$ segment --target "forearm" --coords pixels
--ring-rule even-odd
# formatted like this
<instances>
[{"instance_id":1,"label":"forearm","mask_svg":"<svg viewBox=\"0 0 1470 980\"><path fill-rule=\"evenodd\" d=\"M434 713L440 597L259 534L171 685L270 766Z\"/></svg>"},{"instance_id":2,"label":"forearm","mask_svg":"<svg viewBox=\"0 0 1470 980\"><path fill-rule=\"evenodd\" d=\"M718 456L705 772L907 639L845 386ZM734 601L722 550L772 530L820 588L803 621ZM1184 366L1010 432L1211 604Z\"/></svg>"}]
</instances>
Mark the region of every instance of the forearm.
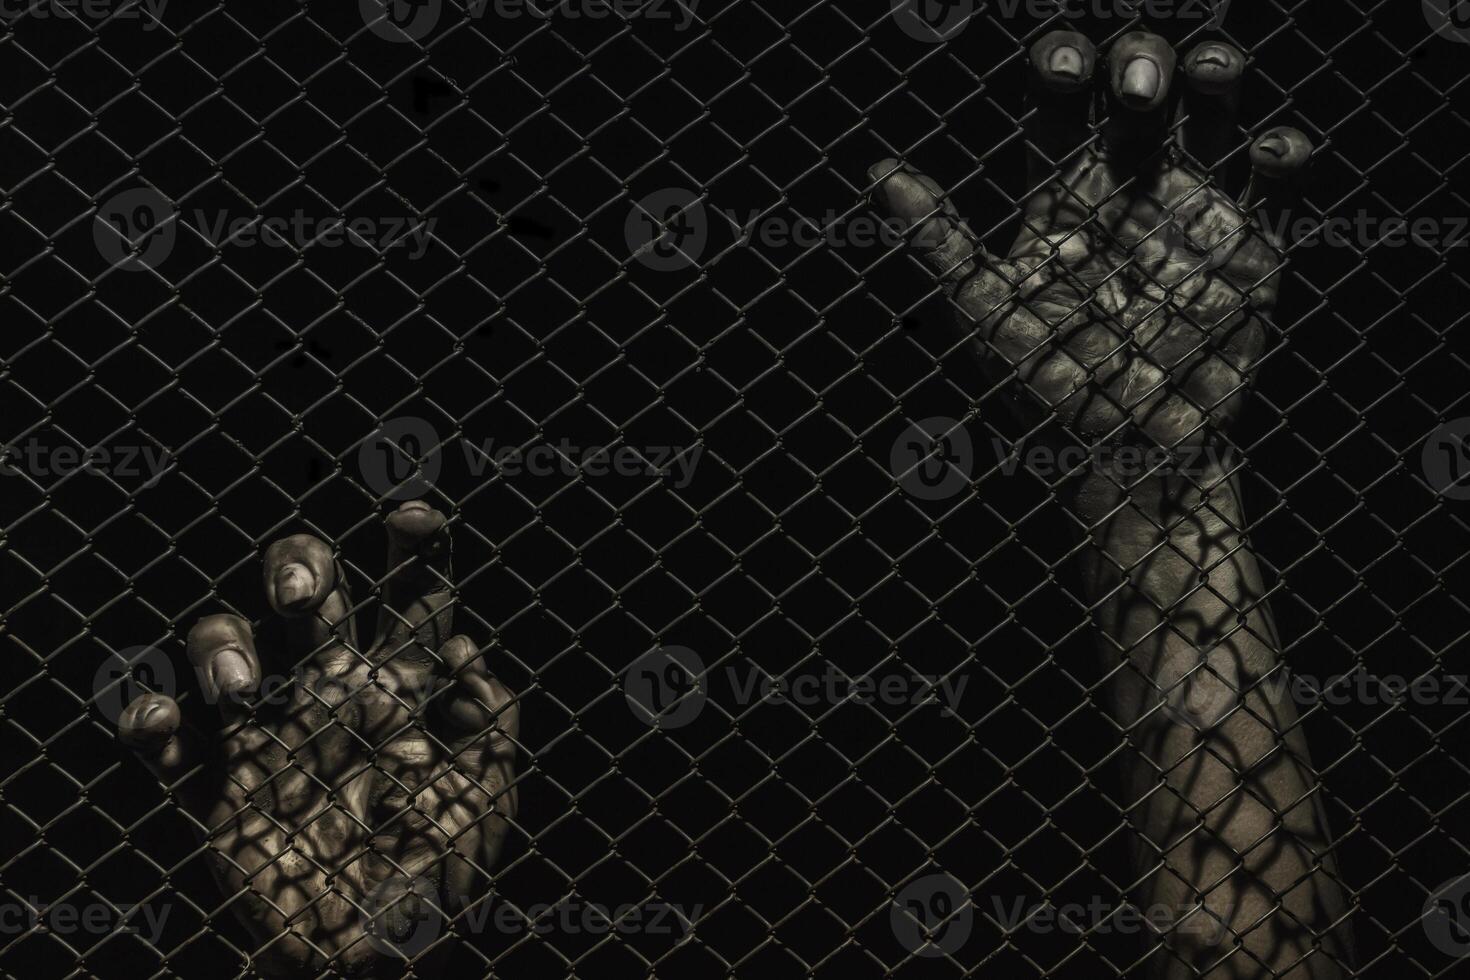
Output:
<instances>
[{"instance_id":1,"label":"forearm","mask_svg":"<svg viewBox=\"0 0 1470 980\"><path fill-rule=\"evenodd\" d=\"M1068 503L1092 540L1077 558L1100 631L1100 645L1111 679L1107 687L1109 707L1131 741L1124 776L1128 816L1138 832L1142 903L1150 910L1168 909L1177 927L1164 935L1151 972L1158 977L1193 977L1219 961L1210 977L1335 977L1345 974L1344 896L1336 881L1316 778L1291 700L1271 695L1286 688L1278 674L1279 646L1264 598L1262 576L1244 535L1238 490L1217 471L1209 475L1154 477L1125 491L1105 473L1086 477Z\"/></svg>"}]
</instances>

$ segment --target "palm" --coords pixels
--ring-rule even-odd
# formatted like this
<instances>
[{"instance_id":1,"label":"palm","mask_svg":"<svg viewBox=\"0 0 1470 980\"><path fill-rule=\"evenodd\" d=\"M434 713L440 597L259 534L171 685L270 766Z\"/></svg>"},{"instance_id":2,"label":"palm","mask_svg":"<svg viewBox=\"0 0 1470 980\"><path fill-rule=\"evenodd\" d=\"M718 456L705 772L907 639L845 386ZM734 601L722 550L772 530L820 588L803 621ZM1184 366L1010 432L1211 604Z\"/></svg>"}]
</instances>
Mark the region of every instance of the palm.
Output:
<instances>
[{"instance_id":1,"label":"palm","mask_svg":"<svg viewBox=\"0 0 1470 980\"><path fill-rule=\"evenodd\" d=\"M1056 113L1079 111L1076 96L1034 107L1028 139L1050 157L1032 168L1039 189L1024 204L1021 231L1006 260L987 257L935 183L888 160L873 168L881 201L914 229L915 246L946 285L983 361L998 377L1017 380L1030 420L1053 419L1086 444L1128 438L1171 449L1206 441L1232 423L1266 342L1262 319L1276 304L1281 256L1267 232L1169 142L1167 130L1142 121L1165 108L1144 106L1135 119L1122 104L1099 139L1087 125L1085 104L1076 119L1058 121ZM1269 167L1273 158L1297 166L1311 148L1295 131L1277 130L1257 142L1252 160ZM1154 59L1158 39L1136 34L1135 51Z\"/></svg>"},{"instance_id":2,"label":"palm","mask_svg":"<svg viewBox=\"0 0 1470 980\"><path fill-rule=\"evenodd\" d=\"M516 801L510 777L519 712L509 692L487 672L468 639L449 636L452 618L447 529L439 513L414 503L389 516L390 570L376 640L360 651L345 583L326 543L302 534L273 544L266 555L266 583L272 606L284 617L274 644L277 663L297 666L284 685L265 684L249 625L235 616L208 616L190 632L189 653L207 697L218 702L226 724L221 767L194 772L205 753L180 741L177 705L163 695L144 695L127 707L119 732L190 805L209 834L211 868L258 946L254 956L265 972L298 974L332 966L356 975L389 973L411 960L419 971L442 950L443 921L464 907L496 861Z\"/></svg>"}]
</instances>

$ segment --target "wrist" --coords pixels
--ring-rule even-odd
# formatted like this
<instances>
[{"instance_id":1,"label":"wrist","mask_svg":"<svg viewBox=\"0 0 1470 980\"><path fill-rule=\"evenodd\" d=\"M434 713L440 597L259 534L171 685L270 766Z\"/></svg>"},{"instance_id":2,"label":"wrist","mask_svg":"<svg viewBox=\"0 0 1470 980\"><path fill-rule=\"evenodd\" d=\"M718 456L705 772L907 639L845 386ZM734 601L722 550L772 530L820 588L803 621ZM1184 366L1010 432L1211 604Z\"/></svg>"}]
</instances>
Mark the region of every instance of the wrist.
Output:
<instances>
[{"instance_id":1,"label":"wrist","mask_svg":"<svg viewBox=\"0 0 1470 980\"><path fill-rule=\"evenodd\" d=\"M1121 445L1106 452L1095 452L1081 472L1063 490L1059 499L1088 528L1094 528L1101 522L1145 523L1156 528L1170 528L1187 517L1191 526L1201 522L1214 526L1239 523L1238 492L1233 478L1243 463L1234 447L1205 444L1170 450Z\"/></svg>"}]
</instances>

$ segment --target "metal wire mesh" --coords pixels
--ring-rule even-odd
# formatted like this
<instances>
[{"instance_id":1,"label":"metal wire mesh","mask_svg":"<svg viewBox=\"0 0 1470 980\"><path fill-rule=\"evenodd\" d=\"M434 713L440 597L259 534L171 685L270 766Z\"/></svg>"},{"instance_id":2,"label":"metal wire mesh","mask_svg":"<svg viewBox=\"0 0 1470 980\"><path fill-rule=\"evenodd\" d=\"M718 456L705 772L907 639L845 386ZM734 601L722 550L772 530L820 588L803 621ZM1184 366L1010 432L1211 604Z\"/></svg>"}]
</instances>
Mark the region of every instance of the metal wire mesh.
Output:
<instances>
[{"instance_id":1,"label":"metal wire mesh","mask_svg":"<svg viewBox=\"0 0 1470 980\"><path fill-rule=\"evenodd\" d=\"M423 497L450 517L458 630L477 639L521 705L516 818L488 893L412 929L404 970L440 950L465 974L835 975L1145 976L1184 910L1151 927L1135 867L1137 798L1116 776L1134 742L1101 696L1113 670L1093 654L1099 608L1079 590L1063 478L1097 459L1052 457L1004 412L1005 395L948 328L949 304L869 207L869 165L888 156L922 163L987 242L1013 235L1021 218L1027 46L1060 26L1107 43L1146 23L1180 46L1226 37L1250 58L1242 133L1290 122L1319 144L1306 194L1283 228L1289 266L1254 393L1228 445L1312 763L1357 954L1343 974L1455 976L1470 949L1470 835L1466 835L1466 362L1456 346L1467 301L1463 3L1086 3L716 0L291 3L41 2L6 6L0 73L3 153L4 643L0 970L22 976L253 974L261 950L212 880L192 822L116 739L117 717L140 690L175 695L188 730L212 736L219 720L184 665L183 638L199 616L224 610L261 624L260 555L273 540L302 531L329 541L365 612L383 593L381 515L402 500ZM1161 691L1164 710L1197 721L1198 709ZM1206 941L1227 950L1239 932L1215 927Z\"/></svg>"}]
</instances>

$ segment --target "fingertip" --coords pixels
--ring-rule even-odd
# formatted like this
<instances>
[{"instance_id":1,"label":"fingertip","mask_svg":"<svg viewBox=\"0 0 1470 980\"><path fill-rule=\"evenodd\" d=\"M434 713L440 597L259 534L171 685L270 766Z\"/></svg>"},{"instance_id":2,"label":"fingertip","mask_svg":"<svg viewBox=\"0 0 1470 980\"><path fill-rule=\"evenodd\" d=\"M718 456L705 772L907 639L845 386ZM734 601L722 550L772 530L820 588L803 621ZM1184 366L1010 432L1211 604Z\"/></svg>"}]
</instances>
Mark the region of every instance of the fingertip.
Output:
<instances>
[{"instance_id":1,"label":"fingertip","mask_svg":"<svg viewBox=\"0 0 1470 980\"><path fill-rule=\"evenodd\" d=\"M430 540L444 528L447 522L444 514L420 499L405 502L387 516L385 522L390 538L396 546L415 552L426 541Z\"/></svg>"},{"instance_id":2,"label":"fingertip","mask_svg":"<svg viewBox=\"0 0 1470 980\"><path fill-rule=\"evenodd\" d=\"M1071 93L1080 91L1088 86L1094 73L1096 61L1096 49L1090 40L1080 33L1068 31L1054 31L1041 38L1030 48L1030 61L1035 77L1044 88L1060 93Z\"/></svg>"},{"instance_id":3,"label":"fingertip","mask_svg":"<svg viewBox=\"0 0 1470 980\"><path fill-rule=\"evenodd\" d=\"M877 184L873 193L874 203L895 217L911 222L935 216L944 210L938 195L921 178L901 168L890 170L888 176Z\"/></svg>"},{"instance_id":4,"label":"fingertip","mask_svg":"<svg viewBox=\"0 0 1470 980\"><path fill-rule=\"evenodd\" d=\"M1168 98L1171 80L1177 63L1177 57L1172 47L1162 37L1146 32L1132 32L1119 39L1109 54L1110 76L1114 95L1123 106L1136 112L1147 112L1159 109Z\"/></svg>"},{"instance_id":5,"label":"fingertip","mask_svg":"<svg viewBox=\"0 0 1470 980\"><path fill-rule=\"evenodd\" d=\"M444 716L455 728L465 732L481 732L493 728L488 734L497 745L514 740L519 734L519 710L515 699L506 686L491 674L486 663L486 654L466 636L458 635L443 643L439 651L442 671L449 680L449 686L441 703Z\"/></svg>"},{"instance_id":6,"label":"fingertip","mask_svg":"<svg viewBox=\"0 0 1470 980\"><path fill-rule=\"evenodd\" d=\"M1246 64L1246 58L1243 52L1233 45L1219 41L1207 41L1192 49L1184 59L1184 71L1191 89L1206 95L1225 95L1238 84L1243 75Z\"/></svg>"},{"instance_id":7,"label":"fingertip","mask_svg":"<svg viewBox=\"0 0 1470 980\"><path fill-rule=\"evenodd\" d=\"M1252 167L1258 173L1269 178L1282 179L1287 178L1301 171L1308 163L1315 148L1313 141L1299 130L1288 126L1281 126L1265 132L1253 142L1250 152Z\"/></svg>"},{"instance_id":8,"label":"fingertip","mask_svg":"<svg viewBox=\"0 0 1470 980\"><path fill-rule=\"evenodd\" d=\"M263 579L269 605L280 615L290 617L303 615L325 602L335 584L335 562L331 547L313 535L299 534L275 541L267 549L263 564Z\"/></svg>"},{"instance_id":9,"label":"fingertip","mask_svg":"<svg viewBox=\"0 0 1470 980\"><path fill-rule=\"evenodd\" d=\"M901 170L903 165L897 159L889 157L882 160L869 167L867 174L869 181L877 184Z\"/></svg>"},{"instance_id":10,"label":"fingertip","mask_svg":"<svg viewBox=\"0 0 1470 980\"><path fill-rule=\"evenodd\" d=\"M186 645L189 660L195 670L206 697L217 702L221 697L253 692L260 682L260 665L254 646L253 634L248 623L239 617L227 613L203 617L190 631Z\"/></svg>"},{"instance_id":11,"label":"fingertip","mask_svg":"<svg viewBox=\"0 0 1470 980\"><path fill-rule=\"evenodd\" d=\"M145 753L156 753L162 750L179 730L182 714L173 698L154 692L147 692L140 695L124 708L118 722L118 733L120 740L134 750Z\"/></svg>"},{"instance_id":12,"label":"fingertip","mask_svg":"<svg viewBox=\"0 0 1470 980\"><path fill-rule=\"evenodd\" d=\"M214 614L200 618L189 632L187 639L187 650L192 663L196 665L199 658L206 657L221 645L241 645L253 649L253 632L249 623L242 618L232 614Z\"/></svg>"},{"instance_id":13,"label":"fingertip","mask_svg":"<svg viewBox=\"0 0 1470 980\"><path fill-rule=\"evenodd\" d=\"M444 643L439 650L439 657L447 675L453 677L465 670L484 670L483 658L480 657L478 647L465 635L456 635Z\"/></svg>"}]
</instances>

